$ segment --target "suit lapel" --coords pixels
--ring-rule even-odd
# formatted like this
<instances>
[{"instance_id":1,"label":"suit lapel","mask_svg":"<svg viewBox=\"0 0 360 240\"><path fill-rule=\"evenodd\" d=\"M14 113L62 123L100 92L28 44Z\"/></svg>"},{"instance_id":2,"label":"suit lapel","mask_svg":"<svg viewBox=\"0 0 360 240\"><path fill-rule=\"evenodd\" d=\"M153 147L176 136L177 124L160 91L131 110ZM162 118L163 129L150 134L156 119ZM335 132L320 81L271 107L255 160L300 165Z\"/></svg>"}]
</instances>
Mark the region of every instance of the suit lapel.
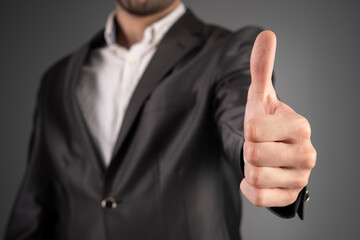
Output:
<instances>
[{"instance_id":1,"label":"suit lapel","mask_svg":"<svg viewBox=\"0 0 360 240\"><path fill-rule=\"evenodd\" d=\"M65 77L64 96L64 100L66 101L64 105L67 109L68 121L71 126L72 131L70 131L77 143L81 144L80 148L82 153L87 156L85 157L90 160L95 164L98 165L100 170L102 174L105 174L106 170L105 164L103 159L90 133L90 132L80 108L80 106L77 98L77 94L76 90L81 79L81 71L82 67L86 60L91 49L97 48L104 45L105 43L103 32L103 30L95 35L91 40L82 46L79 50L75 52L69 60L68 68L67 68Z\"/></svg>"},{"instance_id":2,"label":"suit lapel","mask_svg":"<svg viewBox=\"0 0 360 240\"><path fill-rule=\"evenodd\" d=\"M172 27L164 37L159 45L157 50L139 82L129 103L119 135L113 151L112 160L109 169L117 162L114 159L116 155L120 150L144 103L153 90L161 80L175 65L182 58L202 42L202 33L204 25L192 14L189 9Z\"/></svg>"}]
</instances>

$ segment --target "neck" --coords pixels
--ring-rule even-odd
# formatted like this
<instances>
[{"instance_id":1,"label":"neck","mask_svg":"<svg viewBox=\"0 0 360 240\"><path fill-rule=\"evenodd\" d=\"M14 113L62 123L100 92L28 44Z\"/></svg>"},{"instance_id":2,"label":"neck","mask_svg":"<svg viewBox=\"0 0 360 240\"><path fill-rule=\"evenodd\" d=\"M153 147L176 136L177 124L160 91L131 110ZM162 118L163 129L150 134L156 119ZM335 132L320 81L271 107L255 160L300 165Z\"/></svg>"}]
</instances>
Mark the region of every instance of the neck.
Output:
<instances>
[{"instance_id":1,"label":"neck","mask_svg":"<svg viewBox=\"0 0 360 240\"><path fill-rule=\"evenodd\" d=\"M116 4L116 12L117 30L116 43L128 49L134 44L141 41L143 37L144 30L150 25L157 21L168 14L176 8L180 4L181 0L175 0L170 6L163 10L157 13L151 15L145 16L141 16L133 15L124 10L119 4Z\"/></svg>"}]
</instances>

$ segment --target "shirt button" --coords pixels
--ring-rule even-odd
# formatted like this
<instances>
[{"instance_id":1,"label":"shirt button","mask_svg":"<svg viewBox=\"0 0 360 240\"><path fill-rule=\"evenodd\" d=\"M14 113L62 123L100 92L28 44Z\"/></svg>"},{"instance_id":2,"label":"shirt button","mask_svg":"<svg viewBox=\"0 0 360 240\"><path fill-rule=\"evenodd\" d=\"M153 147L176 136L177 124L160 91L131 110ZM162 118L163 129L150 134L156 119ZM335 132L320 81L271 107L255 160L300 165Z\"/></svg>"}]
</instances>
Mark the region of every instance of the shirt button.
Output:
<instances>
[{"instance_id":1,"label":"shirt button","mask_svg":"<svg viewBox=\"0 0 360 240\"><path fill-rule=\"evenodd\" d=\"M156 39L154 42L155 46L158 46L159 45L161 40L160 39Z\"/></svg>"},{"instance_id":2,"label":"shirt button","mask_svg":"<svg viewBox=\"0 0 360 240\"><path fill-rule=\"evenodd\" d=\"M136 65L136 61L134 60L130 60L129 63L130 66L132 66Z\"/></svg>"},{"instance_id":3,"label":"shirt button","mask_svg":"<svg viewBox=\"0 0 360 240\"><path fill-rule=\"evenodd\" d=\"M117 202L114 198L110 197L105 198L103 201L102 199L101 205L104 209L108 209L109 210L118 208L117 207Z\"/></svg>"}]
</instances>

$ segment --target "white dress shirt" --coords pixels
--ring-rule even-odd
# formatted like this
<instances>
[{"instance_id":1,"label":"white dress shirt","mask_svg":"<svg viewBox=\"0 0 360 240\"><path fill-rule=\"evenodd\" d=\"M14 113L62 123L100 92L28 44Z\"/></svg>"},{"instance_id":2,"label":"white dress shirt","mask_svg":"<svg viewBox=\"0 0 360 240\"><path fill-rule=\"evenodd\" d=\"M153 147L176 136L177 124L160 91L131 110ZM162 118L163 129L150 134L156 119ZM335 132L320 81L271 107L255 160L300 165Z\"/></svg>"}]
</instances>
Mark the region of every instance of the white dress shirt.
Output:
<instances>
[{"instance_id":1,"label":"white dress shirt","mask_svg":"<svg viewBox=\"0 0 360 240\"><path fill-rule=\"evenodd\" d=\"M144 32L142 41L135 44L129 49L120 46L116 42L115 11L110 14L106 23L105 33L106 46L95 50L91 52L89 59L82 68L79 87L77 90L77 97L83 114L91 134L105 162L106 167L110 164L113 148L118 136L127 107L134 91L139 81L155 52L159 43L163 37L170 28L186 11L182 2L177 8L167 15L146 28Z\"/></svg>"}]
</instances>

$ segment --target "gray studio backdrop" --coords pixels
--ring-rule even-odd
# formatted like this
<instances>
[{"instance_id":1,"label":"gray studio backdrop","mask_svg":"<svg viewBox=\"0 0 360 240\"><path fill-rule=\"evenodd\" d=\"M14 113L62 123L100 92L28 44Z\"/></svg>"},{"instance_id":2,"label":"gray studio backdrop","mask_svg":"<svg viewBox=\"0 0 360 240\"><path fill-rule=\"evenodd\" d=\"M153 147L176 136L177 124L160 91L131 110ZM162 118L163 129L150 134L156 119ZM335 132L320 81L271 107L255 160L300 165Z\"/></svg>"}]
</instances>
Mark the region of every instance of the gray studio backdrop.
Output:
<instances>
[{"instance_id":1,"label":"gray studio backdrop","mask_svg":"<svg viewBox=\"0 0 360 240\"><path fill-rule=\"evenodd\" d=\"M360 30L359 1L343 0L304 0L300 1L282 0L188 0L184 2L200 17L206 21L235 29L251 24L273 30L278 35L278 47L275 67L277 78L276 88L282 100L309 119L312 126L312 141L318 152L318 160L310 180L311 201L306 205L305 221L301 221L297 218L289 220L280 219L264 209L254 207L245 198L242 230L244 239L360 239L360 199L359 188L360 178L359 169L360 165L359 152L360 97L358 93L360 88L359 70L360 66ZM113 0L67 0L57 1L51 0L21 1L1 0L0 9L0 104L1 108L0 127L0 236L2 236L9 214L24 172L35 97L41 75L50 64L79 46L104 25L107 15L113 7Z\"/></svg>"}]
</instances>

